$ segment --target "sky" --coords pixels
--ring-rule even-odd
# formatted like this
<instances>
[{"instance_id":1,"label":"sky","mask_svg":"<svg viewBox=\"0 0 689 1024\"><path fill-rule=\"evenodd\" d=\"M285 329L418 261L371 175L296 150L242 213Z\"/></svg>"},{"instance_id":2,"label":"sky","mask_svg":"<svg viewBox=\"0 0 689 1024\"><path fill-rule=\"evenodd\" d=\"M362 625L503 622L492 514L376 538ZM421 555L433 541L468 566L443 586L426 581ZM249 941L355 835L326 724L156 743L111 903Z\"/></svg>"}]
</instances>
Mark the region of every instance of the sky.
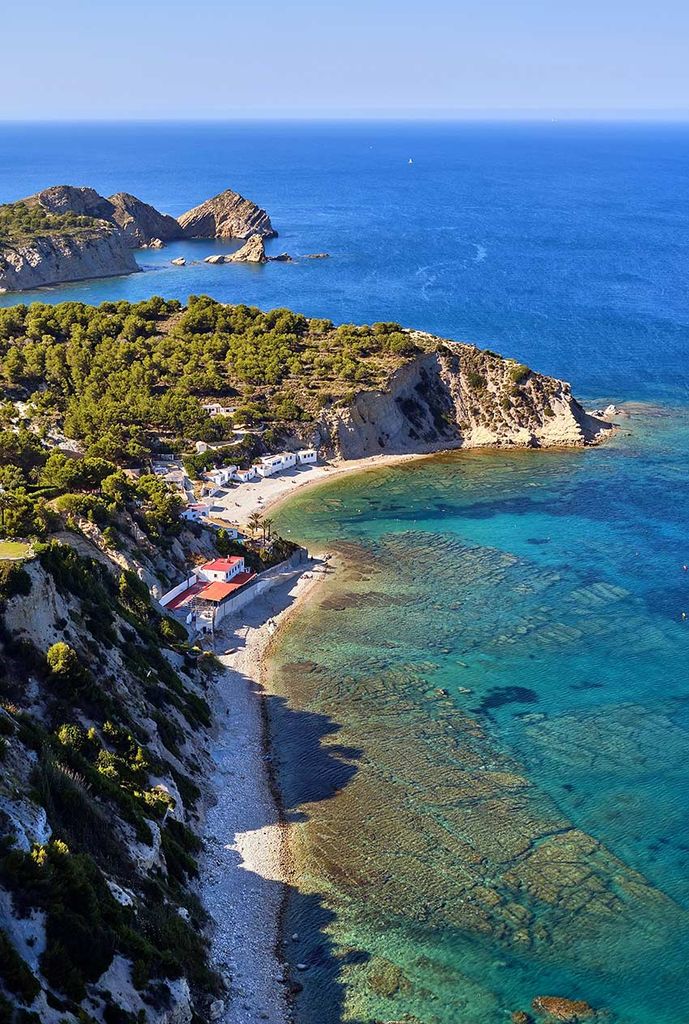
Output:
<instances>
[{"instance_id":1,"label":"sky","mask_svg":"<svg viewBox=\"0 0 689 1024\"><path fill-rule=\"evenodd\" d=\"M689 4L684 0L344 0L28 0L22 3L3 3L0 120L261 118L300 117L535 117L548 116L689 118Z\"/></svg>"}]
</instances>

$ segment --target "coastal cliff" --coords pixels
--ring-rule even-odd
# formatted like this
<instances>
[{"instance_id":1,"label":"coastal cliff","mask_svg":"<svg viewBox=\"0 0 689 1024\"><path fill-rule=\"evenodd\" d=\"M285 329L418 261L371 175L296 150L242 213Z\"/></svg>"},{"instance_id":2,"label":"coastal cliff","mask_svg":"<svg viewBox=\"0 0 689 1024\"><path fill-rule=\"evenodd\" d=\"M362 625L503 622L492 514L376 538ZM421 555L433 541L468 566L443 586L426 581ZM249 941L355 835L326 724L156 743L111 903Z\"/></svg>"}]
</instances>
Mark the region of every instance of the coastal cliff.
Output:
<instances>
[{"instance_id":1,"label":"coastal cliff","mask_svg":"<svg viewBox=\"0 0 689 1024\"><path fill-rule=\"evenodd\" d=\"M382 453L407 453L454 448L520 448L578 447L599 442L611 429L611 423L588 414L571 394L570 384L531 371L528 367L465 343L449 342L417 331L409 334L420 349L434 348L404 363L390 375L386 388L356 393L348 405L324 411L319 424L320 439L344 459L354 459Z\"/></svg>"},{"instance_id":2,"label":"coastal cliff","mask_svg":"<svg viewBox=\"0 0 689 1024\"><path fill-rule=\"evenodd\" d=\"M0 291L19 291L61 283L134 273L141 270L130 250L152 246L160 249L166 242L187 238L225 238L253 240L252 245L262 247L262 239L277 235L266 212L235 192L228 190L189 211L178 220L157 210L130 193L118 192L107 198L92 188L57 184L14 203L0 205ZM262 250L257 255L253 250L239 257L239 261L260 262L267 260ZM234 255L227 262L236 262Z\"/></svg>"},{"instance_id":3,"label":"coastal cliff","mask_svg":"<svg viewBox=\"0 0 689 1024\"><path fill-rule=\"evenodd\" d=\"M179 570L189 556L175 540L180 564L175 566L124 514L120 522L124 543L117 552L108 549L101 532L85 521L37 548L37 557L21 565L0 562L0 695L0 754L3 761L0 788L0 1019L10 1021L78 1022L147 1020L148 1024L187 1024L204 1018L223 985L208 967L204 930L207 920L189 883L196 874L202 774L208 763L210 712L206 699L211 665L189 654L184 630L159 614L136 571L122 567L123 558L148 574Z\"/></svg>"},{"instance_id":4,"label":"coastal cliff","mask_svg":"<svg viewBox=\"0 0 689 1024\"><path fill-rule=\"evenodd\" d=\"M50 233L38 235L19 242L0 242L0 292L25 290L58 283L135 273L139 268L131 250L118 232L106 223L94 221L93 228L74 234Z\"/></svg>"}]
</instances>

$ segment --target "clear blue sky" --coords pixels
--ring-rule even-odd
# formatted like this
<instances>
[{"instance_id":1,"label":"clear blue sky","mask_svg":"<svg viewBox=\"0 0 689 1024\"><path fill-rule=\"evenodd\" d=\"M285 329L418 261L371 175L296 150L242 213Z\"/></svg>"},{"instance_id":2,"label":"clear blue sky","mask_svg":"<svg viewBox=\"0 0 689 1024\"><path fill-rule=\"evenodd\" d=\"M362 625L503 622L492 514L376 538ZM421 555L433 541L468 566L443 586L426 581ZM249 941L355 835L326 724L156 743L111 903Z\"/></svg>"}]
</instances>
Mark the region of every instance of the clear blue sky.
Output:
<instances>
[{"instance_id":1,"label":"clear blue sky","mask_svg":"<svg viewBox=\"0 0 689 1024\"><path fill-rule=\"evenodd\" d=\"M685 0L278 0L31 0L9 2L3 6L0 119L352 116L453 116L595 115L689 116L689 3Z\"/></svg>"}]
</instances>

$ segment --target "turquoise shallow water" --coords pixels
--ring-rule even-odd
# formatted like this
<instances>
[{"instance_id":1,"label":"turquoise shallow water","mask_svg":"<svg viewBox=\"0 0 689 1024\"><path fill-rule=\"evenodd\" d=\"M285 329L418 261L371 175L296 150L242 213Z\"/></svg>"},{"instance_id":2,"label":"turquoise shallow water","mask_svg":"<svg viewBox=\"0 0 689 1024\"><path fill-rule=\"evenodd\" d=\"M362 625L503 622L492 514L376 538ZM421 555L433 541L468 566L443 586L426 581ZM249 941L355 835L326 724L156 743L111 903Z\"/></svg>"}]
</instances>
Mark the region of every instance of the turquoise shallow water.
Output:
<instances>
[{"instance_id":1,"label":"turquoise shallow water","mask_svg":"<svg viewBox=\"0 0 689 1024\"><path fill-rule=\"evenodd\" d=\"M288 813L296 818L300 890L290 902L293 926L310 935L323 922L310 950L313 966L300 1001L304 1020L329 1019L335 1003L346 1020L401 1020L406 1012L425 1022L498 1022L543 993L582 998L628 1024L679 1024L687 1019L686 964L689 951L689 691L687 683L689 588L687 527L689 482L676 456L689 441L689 419L684 412L639 408L607 448L571 453L470 453L445 456L331 483L295 499L278 514L279 529L315 546L336 545L343 566L287 633L275 657L275 685L290 697L289 707L328 723L319 744L303 744L290 728L291 715L278 708L273 719ZM303 780L316 776L322 781L315 794Z\"/></svg>"}]
</instances>

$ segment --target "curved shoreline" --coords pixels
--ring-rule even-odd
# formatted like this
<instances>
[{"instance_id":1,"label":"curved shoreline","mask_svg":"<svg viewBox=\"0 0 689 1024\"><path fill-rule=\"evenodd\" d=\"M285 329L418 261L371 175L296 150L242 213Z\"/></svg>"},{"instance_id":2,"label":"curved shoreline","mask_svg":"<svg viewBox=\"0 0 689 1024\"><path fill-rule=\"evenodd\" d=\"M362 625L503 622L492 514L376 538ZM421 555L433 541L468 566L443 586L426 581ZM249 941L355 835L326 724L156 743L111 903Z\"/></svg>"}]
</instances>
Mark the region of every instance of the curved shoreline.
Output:
<instances>
[{"instance_id":1,"label":"curved shoreline","mask_svg":"<svg viewBox=\"0 0 689 1024\"><path fill-rule=\"evenodd\" d=\"M223 847L241 858L232 865L234 877L225 879L225 890L245 891L244 878L233 870L237 868L258 880L259 900L250 907L240 898L233 907L234 918L219 921L209 878L207 853L201 864L201 891L212 918L216 909L216 927L211 940L211 963L222 972L228 939L239 923L244 949L235 951L229 1001L221 1015L213 1019L219 1024L247 1024L258 1019L275 1024L288 1024L291 1020L291 997L284 948L288 887L294 882L294 864L290 846L290 828L274 768L270 731L270 701L274 696L269 687L267 664L272 649L295 613L300 612L325 575L317 569L331 556L319 550L319 557L293 573L291 579L250 604L239 616L226 619L216 647L231 650L219 657L226 670L216 684L216 698L223 681L228 688L239 686L245 700L240 725L245 731L246 746L237 751L225 723L229 710L214 707L222 748L221 757L236 765L240 754L245 772L233 781L239 785L227 785L227 778L216 780L211 788L217 798L213 811L223 804L231 812L239 797L262 808L269 822L251 830L234 830L231 843ZM254 494L250 511L273 512L295 495L341 477L451 453L452 449L440 451L373 456L365 459L341 461L319 468L322 472L265 481L273 484L273 494L259 504ZM214 823L210 813L204 826L204 839L218 841L208 830ZM227 765L222 759L218 766L221 777ZM218 737L214 738L213 753L217 753ZM259 1013L251 998L263 1007Z\"/></svg>"},{"instance_id":2,"label":"curved shoreline","mask_svg":"<svg viewBox=\"0 0 689 1024\"><path fill-rule=\"evenodd\" d=\"M202 829L205 850L200 863L200 896L214 924L210 939L210 961L228 987L227 1003L212 1019L219 1024L247 1024L261 1019L272 1024L286 1024L290 1020L288 982L282 955L282 922L292 870L286 819L272 766L265 661L270 647L291 616L299 609L320 581L319 563L311 560L242 611L241 616L226 619L214 647L224 670L215 681L212 703L215 725L211 748L213 773L208 786L214 802L208 806Z\"/></svg>"}]
</instances>

